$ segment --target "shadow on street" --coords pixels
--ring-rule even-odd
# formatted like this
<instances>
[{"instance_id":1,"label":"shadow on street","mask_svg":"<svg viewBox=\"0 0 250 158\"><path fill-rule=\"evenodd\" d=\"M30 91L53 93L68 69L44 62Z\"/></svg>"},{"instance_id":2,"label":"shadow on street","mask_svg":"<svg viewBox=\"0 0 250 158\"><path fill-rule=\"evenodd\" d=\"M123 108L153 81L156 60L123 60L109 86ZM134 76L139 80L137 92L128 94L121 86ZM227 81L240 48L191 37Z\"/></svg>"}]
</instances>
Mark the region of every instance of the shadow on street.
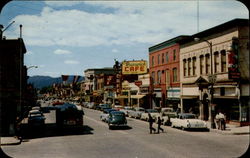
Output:
<instances>
[{"instance_id":1,"label":"shadow on street","mask_svg":"<svg viewBox=\"0 0 250 158\"><path fill-rule=\"evenodd\" d=\"M32 139L46 137L62 136L77 135L86 135L93 134L92 132L94 129L86 125L74 127L59 127L55 124L54 123L52 124L45 124L45 126L43 127L32 127L27 124L25 124L21 125L21 133L23 140L22 142L29 141L26 139Z\"/></svg>"}]
</instances>

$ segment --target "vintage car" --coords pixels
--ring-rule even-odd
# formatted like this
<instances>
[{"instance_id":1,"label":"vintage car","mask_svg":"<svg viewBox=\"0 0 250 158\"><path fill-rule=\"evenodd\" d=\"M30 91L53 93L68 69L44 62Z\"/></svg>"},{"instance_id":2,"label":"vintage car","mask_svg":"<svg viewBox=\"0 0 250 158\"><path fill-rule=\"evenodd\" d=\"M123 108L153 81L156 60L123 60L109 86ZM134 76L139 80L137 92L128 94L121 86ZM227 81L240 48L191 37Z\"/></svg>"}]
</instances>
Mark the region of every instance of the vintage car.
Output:
<instances>
[{"instance_id":1,"label":"vintage car","mask_svg":"<svg viewBox=\"0 0 250 158\"><path fill-rule=\"evenodd\" d=\"M138 107L133 109L129 111L128 112L128 116L134 118L140 119L141 118L141 114L145 112L145 109L141 107Z\"/></svg>"},{"instance_id":2,"label":"vintage car","mask_svg":"<svg viewBox=\"0 0 250 158\"><path fill-rule=\"evenodd\" d=\"M178 118L171 118L172 125L170 126L172 127L181 128L182 130L189 129L207 129L207 125L205 121L197 119L195 115L190 113L179 113L177 117Z\"/></svg>"},{"instance_id":3,"label":"vintage car","mask_svg":"<svg viewBox=\"0 0 250 158\"><path fill-rule=\"evenodd\" d=\"M123 107L125 108L120 109L120 111L124 112L127 117L129 112L129 111L133 110L133 108L128 106Z\"/></svg>"},{"instance_id":4,"label":"vintage car","mask_svg":"<svg viewBox=\"0 0 250 158\"><path fill-rule=\"evenodd\" d=\"M115 109L107 108L106 110L105 108L103 112L100 116L100 120L106 122L108 121L108 117L110 112L114 111L118 111Z\"/></svg>"},{"instance_id":5,"label":"vintage car","mask_svg":"<svg viewBox=\"0 0 250 158\"><path fill-rule=\"evenodd\" d=\"M28 125L34 127L44 127L45 125L45 118L42 112L38 110L31 110L30 112L29 110L28 119Z\"/></svg>"},{"instance_id":6,"label":"vintage car","mask_svg":"<svg viewBox=\"0 0 250 158\"><path fill-rule=\"evenodd\" d=\"M124 112L118 111L114 111L110 112L110 113L108 117L108 123L109 129L112 129L112 127L122 127L127 126L127 122L126 117Z\"/></svg>"},{"instance_id":7,"label":"vintage car","mask_svg":"<svg viewBox=\"0 0 250 158\"><path fill-rule=\"evenodd\" d=\"M161 117L163 120L163 125L166 125L171 126L172 122L171 123L171 118L176 118L177 116L177 112L172 109L174 108L162 108L161 111Z\"/></svg>"},{"instance_id":8,"label":"vintage car","mask_svg":"<svg viewBox=\"0 0 250 158\"><path fill-rule=\"evenodd\" d=\"M144 113L141 114L141 120L143 120L148 121L149 119L148 113L150 113L153 119L153 120L157 120L155 119L159 117L157 116L160 116L160 114L157 110L153 109L146 109Z\"/></svg>"}]
</instances>

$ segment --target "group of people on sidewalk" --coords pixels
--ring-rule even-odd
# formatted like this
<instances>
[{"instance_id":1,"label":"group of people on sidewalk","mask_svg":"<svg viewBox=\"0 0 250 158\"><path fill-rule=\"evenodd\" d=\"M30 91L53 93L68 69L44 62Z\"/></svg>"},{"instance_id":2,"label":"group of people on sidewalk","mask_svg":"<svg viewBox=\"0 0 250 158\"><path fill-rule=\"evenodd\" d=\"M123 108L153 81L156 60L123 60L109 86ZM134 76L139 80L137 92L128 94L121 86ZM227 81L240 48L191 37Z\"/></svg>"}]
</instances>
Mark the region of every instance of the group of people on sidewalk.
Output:
<instances>
[{"instance_id":1,"label":"group of people on sidewalk","mask_svg":"<svg viewBox=\"0 0 250 158\"><path fill-rule=\"evenodd\" d=\"M162 121L160 117L158 117L157 122L158 127L157 125L158 129L157 127L157 132L156 131L156 130L153 126L154 119L152 117L150 113L148 113L149 118L148 122L149 120L149 127L150 133L151 135L153 130L155 134L156 133L158 133L159 134L161 129L162 132L164 132L163 128L161 128Z\"/></svg>"},{"instance_id":2,"label":"group of people on sidewalk","mask_svg":"<svg viewBox=\"0 0 250 158\"><path fill-rule=\"evenodd\" d=\"M215 121L217 126L217 129L221 130L225 130L226 128L226 118L224 113L223 115L223 113L219 111L216 115L215 117Z\"/></svg>"}]
</instances>

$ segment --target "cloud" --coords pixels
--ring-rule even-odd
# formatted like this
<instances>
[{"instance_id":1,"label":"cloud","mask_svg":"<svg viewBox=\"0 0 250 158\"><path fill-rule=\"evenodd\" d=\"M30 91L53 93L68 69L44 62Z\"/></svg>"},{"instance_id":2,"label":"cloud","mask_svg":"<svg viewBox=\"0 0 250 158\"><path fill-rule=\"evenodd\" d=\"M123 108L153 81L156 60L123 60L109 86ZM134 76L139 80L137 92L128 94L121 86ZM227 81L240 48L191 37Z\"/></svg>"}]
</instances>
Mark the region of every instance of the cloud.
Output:
<instances>
[{"instance_id":1,"label":"cloud","mask_svg":"<svg viewBox=\"0 0 250 158\"><path fill-rule=\"evenodd\" d=\"M116 49L112 49L112 52L115 53L120 52Z\"/></svg>"},{"instance_id":2,"label":"cloud","mask_svg":"<svg viewBox=\"0 0 250 158\"><path fill-rule=\"evenodd\" d=\"M67 60L63 62L66 64L79 64L79 61L73 60Z\"/></svg>"},{"instance_id":3,"label":"cloud","mask_svg":"<svg viewBox=\"0 0 250 158\"><path fill-rule=\"evenodd\" d=\"M52 7L62 7L66 6L67 7L68 6L69 7L83 3L84 2L78 1L64 1L58 0L60 1L56 0L52 0L54 1L45 1L45 4Z\"/></svg>"},{"instance_id":4,"label":"cloud","mask_svg":"<svg viewBox=\"0 0 250 158\"><path fill-rule=\"evenodd\" d=\"M91 5L95 8L101 7L106 8L112 8L116 11L108 13L95 13L74 9L54 9L50 6L68 5L71 6L76 5L72 2L66 3L61 2L55 3L46 2L47 6L43 8L42 12L37 15L20 15L12 19L19 23L23 23L23 37L27 45L32 46L60 46L85 47L119 45L134 45L142 43L145 44L155 44L180 35L189 35L197 33L197 12L196 1L161 1L155 2L151 1L135 2L119 2L113 1L109 2L93 1L87 1L81 2L82 5L86 4ZM200 2L200 26L201 30L207 29L214 26L225 22L231 20L236 17L243 17L248 18L248 10L242 5L231 2L224 1L220 2L210 1L212 2ZM14 34L9 31L7 36L17 37L19 33L19 29L17 26ZM222 7L226 5L228 7Z\"/></svg>"},{"instance_id":5,"label":"cloud","mask_svg":"<svg viewBox=\"0 0 250 158\"><path fill-rule=\"evenodd\" d=\"M54 51L54 54L60 55L67 54L71 54L73 52L66 50L58 49Z\"/></svg>"}]
</instances>

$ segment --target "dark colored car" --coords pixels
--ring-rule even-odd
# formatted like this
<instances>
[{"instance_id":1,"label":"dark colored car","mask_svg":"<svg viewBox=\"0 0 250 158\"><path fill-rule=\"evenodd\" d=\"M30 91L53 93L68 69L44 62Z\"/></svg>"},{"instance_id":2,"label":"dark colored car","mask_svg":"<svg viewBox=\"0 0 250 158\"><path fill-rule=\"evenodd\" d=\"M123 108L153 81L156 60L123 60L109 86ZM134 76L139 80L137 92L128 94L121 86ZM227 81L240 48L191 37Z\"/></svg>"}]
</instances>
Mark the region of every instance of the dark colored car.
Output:
<instances>
[{"instance_id":1,"label":"dark colored car","mask_svg":"<svg viewBox=\"0 0 250 158\"><path fill-rule=\"evenodd\" d=\"M57 124L62 127L62 126L66 127L67 126L79 126L79 127L83 126L83 117L84 113L83 111L78 109L76 105L68 103L64 103L63 105L58 105L56 111L56 116Z\"/></svg>"},{"instance_id":2,"label":"dark colored car","mask_svg":"<svg viewBox=\"0 0 250 158\"><path fill-rule=\"evenodd\" d=\"M44 127L45 125L45 118L42 112L38 110L31 110L28 115L28 125L34 127Z\"/></svg>"},{"instance_id":3,"label":"dark colored car","mask_svg":"<svg viewBox=\"0 0 250 158\"><path fill-rule=\"evenodd\" d=\"M108 124L110 130L112 127L116 127L127 126L127 122L126 117L124 112L118 111L114 111L110 112L110 113L108 117Z\"/></svg>"},{"instance_id":4,"label":"dark colored car","mask_svg":"<svg viewBox=\"0 0 250 158\"><path fill-rule=\"evenodd\" d=\"M100 110L103 111L105 110L103 109L110 109L112 107L108 104L100 104Z\"/></svg>"}]
</instances>

